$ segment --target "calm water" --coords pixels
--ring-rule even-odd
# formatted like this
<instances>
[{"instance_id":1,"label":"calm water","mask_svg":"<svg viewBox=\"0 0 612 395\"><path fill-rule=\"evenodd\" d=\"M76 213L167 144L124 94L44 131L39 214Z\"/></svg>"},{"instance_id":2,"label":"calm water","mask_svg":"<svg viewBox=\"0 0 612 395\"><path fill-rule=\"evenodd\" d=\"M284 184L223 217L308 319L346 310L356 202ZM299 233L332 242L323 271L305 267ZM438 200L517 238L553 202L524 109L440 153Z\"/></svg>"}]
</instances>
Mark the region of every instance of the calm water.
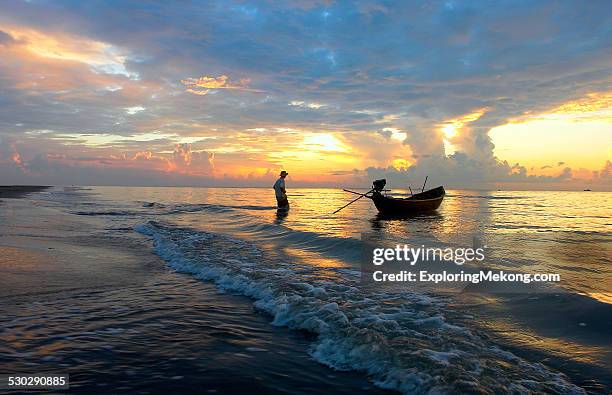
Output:
<instances>
[{"instance_id":1,"label":"calm water","mask_svg":"<svg viewBox=\"0 0 612 395\"><path fill-rule=\"evenodd\" d=\"M566 393L607 393L612 383L612 284L611 223L612 194L591 192L514 192L450 191L437 213L403 220L379 219L371 201L364 199L333 216L329 214L354 197L341 191L326 189L290 189L291 211L286 215L276 214L272 189L158 188L95 187L91 188L56 188L32 197L38 207L60 212L89 225L103 246L106 237L120 248L134 248L158 255L173 269L199 281L189 284L187 295L212 284L224 291L250 297L256 309L274 326L304 330L313 335L304 346L312 359L335 370L364 372L377 387L408 393L449 390L494 392L535 391ZM553 292L504 295L446 295L408 290L392 292L361 287L359 269L362 233L381 240L401 240L439 246L471 246L475 236L492 247L495 267L516 271L560 273L563 280ZM145 283L137 292L158 292L164 285ZM177 333L187 338L193 327L176 327ZM65 232L87 233L82 227ZM173 306L185 303L180 296Z\"/></svg>"}]
</instances>

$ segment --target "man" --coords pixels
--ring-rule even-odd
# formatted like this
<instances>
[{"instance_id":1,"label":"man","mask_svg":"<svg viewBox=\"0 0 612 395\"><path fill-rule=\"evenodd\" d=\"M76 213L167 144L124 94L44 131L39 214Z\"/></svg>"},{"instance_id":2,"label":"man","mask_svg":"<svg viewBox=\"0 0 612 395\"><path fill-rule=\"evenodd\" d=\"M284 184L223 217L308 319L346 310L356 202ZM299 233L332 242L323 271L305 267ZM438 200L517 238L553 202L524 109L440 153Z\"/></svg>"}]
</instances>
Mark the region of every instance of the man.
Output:
<instances>
[{"instance_id":1,"label":"man","mask_svg":"<svg viewBox=\"0 0 612 395\"><path fill-rule=\"evenodd\" d=\"M279 209L289 209L289 204L287 198L285 186L285 179L288 174L285 170L280 172L280 176L275 183L273 187L274 188L278 206Z\"/></svg>"}]
</instances>

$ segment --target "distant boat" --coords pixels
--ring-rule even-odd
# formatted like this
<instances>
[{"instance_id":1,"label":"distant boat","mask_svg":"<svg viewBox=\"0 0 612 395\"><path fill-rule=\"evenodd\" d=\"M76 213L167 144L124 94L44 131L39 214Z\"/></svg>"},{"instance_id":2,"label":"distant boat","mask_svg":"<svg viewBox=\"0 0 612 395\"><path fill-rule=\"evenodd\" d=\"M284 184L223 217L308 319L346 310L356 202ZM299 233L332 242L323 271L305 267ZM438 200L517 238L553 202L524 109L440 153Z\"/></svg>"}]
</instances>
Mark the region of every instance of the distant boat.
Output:
<instances>
[{"instance_id":1,"label":"distant boat","mask_svg":"<svg viewBox=\"0 0 612 395\"><path fill-rule=\"evenodd\" d=\"M585 189L582 191L592 191L589 189Z\"/></svg>"},{"instance_id":2,"label":"distant boat","mask_svg":"<svg viewBox=\"0 0 612 395\"><path fill-rule=\"evenodd\" d=\"M400 198L384 195L379 191L374 191L371 196L368 196L374 203L380 214L390 216L400 216L423 213L434 211L440 207L445 195L445 191L442 185L439 187L415 194L406 198Z\"/></svg>"}]
</instances>

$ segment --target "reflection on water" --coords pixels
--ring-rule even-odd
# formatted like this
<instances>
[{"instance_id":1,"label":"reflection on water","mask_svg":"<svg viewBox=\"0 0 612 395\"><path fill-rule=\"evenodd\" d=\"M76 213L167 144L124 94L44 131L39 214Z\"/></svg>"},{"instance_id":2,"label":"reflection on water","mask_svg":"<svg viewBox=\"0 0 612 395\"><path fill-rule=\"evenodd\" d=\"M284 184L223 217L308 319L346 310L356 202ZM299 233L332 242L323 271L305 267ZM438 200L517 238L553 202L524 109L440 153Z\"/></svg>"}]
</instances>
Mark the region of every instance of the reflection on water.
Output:
<instances>
[{"instance_id":1,"label":"reflection on water","mask_svg":"<svg viewBox=\"0 0 612 395\"><path fill-rule=\"evenodd\" d=\"M278 225L282 224L285 218L289 215L289 211L287 210L277 210L276 213L276 218L274 222L274 223Z\"/></svg>"},{"instance_id":2,"label":"reflection on water","mask_svg":"<svg viewBox=\"0 0 612 395\"><path fill-rule=\"evenodd\" d=\"M108 229L130 229L137 225L147 224L144 233L154 238L159 254L169 260L178 256L194 265L180 268L203 278L215 280L258 299L258 306L276 316L275 323L305 329L330 336L312 354L332 367L353 368L353 360L345 356L356 341L362 342L362 366L370 366L366 361L374 360L390 369L419 366L420 371L446 378L451 365L460 370L476 371L468 355L487 355L487 362L496 369L487 379L525 374L538 383L548 378L534 366L521 373L504 367L510 363L491 354L487 342L468 337L480 330L533 362L552 357L551 364L562 369L565 363L587 364L586 369L575 365L570 369L578 380L587 379L591 368L603 370L601 378L612 382L609 362L612 352L601 346L610 342L609 328L597 323L610 312L612 270L609 215L612 198L608 193L477 191L449 190L438 212L401 219L381 218L370 200L364 198L332 216L335 210L352 200L353 196L339 190L321 189L298 189L290 191L291 212L276 212L274 195L270 189L172 188L117 188L103 187L86 192L95 204L82 199L71 201L70 212L98 216ZM472 247L475 236L492 248L495 267L528 272L560 273L566 294L531 299L522 295L476 300L479 296L462 295L434 302L421 295L407 293L400 297L362 293L356 286L361 249L361 235L374 234L379 240ZM212 273L199 271L201 262L223 265ZM374 340L389 347L384 350L369 348ZM286 293L276 299L269 299L276 291ZM396 356L391 345L405 351ZM462 333L456 325L457 321L467 328ZM265 282L260 301L259 282ZM558 351L545 355L549 346ZM341 346L348 348L329 355ZM391 368L390 359L399 365ZM216 235L230 235L227 240ZM443 354L427 354L432 350Z\"/></svg>"},{"instance_id":3,"label":"reflection on water","mask_svg":"<svg viewBox=\"0 0 612 395\"><path fill-rule=\"evenodd\" d=\"M522 263L529 262L531 269L554 273L565 270L569 280L564 285L584 294L604 294L603 300L609 300L611 286L609 282L611 247L609 232L612 227L609 216L612 198L610 193L507 191L481 191L449 190L440 208L435 212L402 219L391 219L380 216L369 199L362 199L334 215L330 214L354 198L341 190L325 189L294 189L290 191L291 208L289 212L276 212L274 195L267 189L250 188L240 189L216 188L134 188L96 187L95 192L100 198L125 204L127 211L135 201L152 203L172 207L180 206L173 218L173 223L213 231L221 231L255 238L297 232L313 236L343 239L360 239L362 233L372 233L395 239L437 241L471 246L475 234L505 255L507 259L518 258ZM156 213L149 208L141 208L143 216ZM209 210L202 209L201 205L210 205ZM401 194L408 191L396 190Z\"/></svg>"}]
</instances>

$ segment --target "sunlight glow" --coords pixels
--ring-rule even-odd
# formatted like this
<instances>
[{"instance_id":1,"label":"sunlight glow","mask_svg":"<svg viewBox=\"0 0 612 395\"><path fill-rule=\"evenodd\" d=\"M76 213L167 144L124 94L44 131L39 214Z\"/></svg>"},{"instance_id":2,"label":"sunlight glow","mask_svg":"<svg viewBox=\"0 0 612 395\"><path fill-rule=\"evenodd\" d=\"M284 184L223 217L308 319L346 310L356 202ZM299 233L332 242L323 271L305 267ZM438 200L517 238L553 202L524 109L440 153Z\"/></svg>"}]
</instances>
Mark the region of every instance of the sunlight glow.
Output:
<instances>
[{"instance_id":1,"label":"sunlight glow","mask_svg":"<svg viewBox=\"0 0 612 395\"><path fill-rule=\"evenodd\" d=\"M319 134L313 134L305 137L302 145L306 150L315 151L342 152L347 152L348 148L332 134L324 133Z\"/></svg>"},{"instance_id":2,"label":"sunlight glow","mask_svg":"<svg viewBox=\"0 0 612 395\"><path fill-rule=\"evenodd\" d=\"M411 162L406 159L394 159L392 163L392 166L396 169L402 171L400 170L405 170L409 168L411 166Z\"/></svg>"},{"instance_id":3,"label":"sunlight glow","mask_svg":"<svg viewBox=\"0 0 612 395\"><path fill-rule=\"evenodd\" d=\"M386 132L391 132L391 138L403 142L407 137L407 133L400 130L396 128L387 127L382 130Z\"/></svg>"},{"instance_id":4,"label":"sunlight glow","mask_svg":"<svg viewBox=\"0 0 612 395\"><path fill-rule=\"evenodd\" d=\"M530 120L523 123L512 123L492 128L489 134L495 146L495 156L512 164L519 163L534 169L529 174L548 175L553 171L555 167L568 166L574 168L585 168L589 170L598 170L603 167L606 161L612 159L612 129L609 122L599 121L590 121L580 122L561 120Z\"/></svg>"},{"instance_id":5,"label":"sunlight glow","mask_svg":"<svg viewBox=\"0 0 612 395\"><path fill-rule=\"evenodd\" d=\"M527 114L522 118L512 120L507 124L492 128L489 134L495 145L495 155L511 163L520 163L532 168L529 174L540 175L551 175L562 167L567 166L585 174L602 168L608 160L612 160L612 91L601 93L591 93L580 99L568 102L541 114Z\"/></svg>"},{"instance_id":6,"label":"sunlight glow","mask_svg":"<svg viewBox=\"0 0 612 395\"><path fill-rule=\"evenodd\" d=\"M450 155L454 153L455 149L452 143L453 138L457 137L466 124L476 121L490 109L487 108L482 108L457 118L452 119L445 121L440 125L440 129L443 135L443 139L446 155Z\"/></svg>"}]
</instances>

